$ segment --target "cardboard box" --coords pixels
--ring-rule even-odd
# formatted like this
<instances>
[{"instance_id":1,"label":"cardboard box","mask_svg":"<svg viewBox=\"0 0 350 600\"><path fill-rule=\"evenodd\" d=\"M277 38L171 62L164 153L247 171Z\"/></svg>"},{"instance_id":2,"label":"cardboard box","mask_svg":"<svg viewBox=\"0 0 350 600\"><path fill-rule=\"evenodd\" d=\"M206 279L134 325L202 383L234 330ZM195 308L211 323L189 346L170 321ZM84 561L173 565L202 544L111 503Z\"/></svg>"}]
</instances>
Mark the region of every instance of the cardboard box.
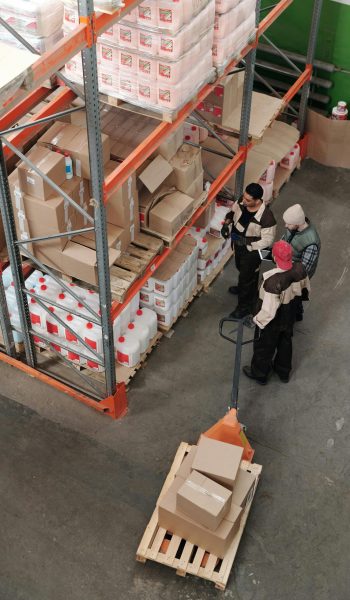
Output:
<instances>
[{"instance_id":1,"label":"cardboard box","mask_svg":"<svg viewBox=\"0 0 350 600\"><path fill-rule=\"evenodd\" d=\"M39 146L35 146L26 156L46 175L53 180L53 182L60 186L66 180L65 165L64 157L60 154ZM57 195L53 188L27 164L22 161L18 168L18 177L20 189L25 193L38 198L45 200Z\"/></svg>"},{"instance_id":2,"label":"cardboard box","mask_svg":"<svg viewBox=\"0 0 350 600\"><path fill-rule=\"evenodd\" d=\"M243 452L243 448L201 436L194 461L192 466L193 470L199 471L201 473L232 490L235 482L242 457Z\"/></svg>"},{"instance_id":3,"label":"cardboard box","mask_svg":"<svg viewBox=\"0 0 350 600\"><path fill-rule=\"evenodd\" d=\"M177 191L176 191L167 195L150 210L149 215L149 228L153 231L170 238L174 236L191 215L193 211L194 199Z\"/></svg>"},{"instance_id":4,"label":"cardboard box","mask_svg":"<svg viewBox=\"0 0 350 600\"><path fill-rule=\"evenodd\" d=\"M196 454L197 446L192 446L192 447L190 451L186 456L180 466L176 474L176 477L181 477L185 480L191 474L192 470L192 466L195 455Z\"/></svg>"},{"instance_id":5,"label":"cardboard box","mask_svg":"<svg viewBox=\"0 0 350 600\"><path fill-rule=\"evenodd\" d=\"M130 230L132 224L138 230L139 213L138 200L138 193L136 185L136 177L134 172L123 185L108 195L108 201L106 205L106 214L108 223ZM105 167L105 177L111 174L117 167L118 163L114 161L109 161Z\"/></svg>"},{"instance_id":6,"label":"cardboard box","mask_svg":"<svg viewBox=\"0 0 350 600\"><path fill-rule=\"evenodd\" d=\"M256 478L252 473L240 467L237 475L233 490L232 497L232 503L243 508L244 508L251 498L253 494Z\"/></svg>"},{"instance_id":7,"label":"cardboard box","mask_svg":"<svg viewBox=\"0 0 350 600\"><path fill-rule=\"evenodd\" d=\"M59 247L52 245L49 247L45 247L41 245L35 244L33 252L34 256L45 265L50 268L63 272L64 271L63 264L64 264L62 251Z\"/></svg>"},{"instance_id":8,"label":"cardboard box","mask_svg":"<svg viewBox=\"0 0 350 600\"><path fill-rule=\"evenodd\" d=\"M89 151L87 129L70 124L57 122L39 139L38 144L51 149L56 148L68 153L73 158L74 174L79 177L90 179ZM101 136L103 165L110 160L110 141L108 136L102 133Z\"/></svg>"},{"instance_id":9,"label":"cardboard box","mask_svg":"<svg viewBox=\"0 0 350 600\"><path fill-rule=\"evenodd\" d=\"M161 156L157 156L151 163L147 165L145 169L139 174L139 178L141 182L145 185L149 192L153 194L163 183L167 178L168 176L172 174L173 170L172 166Z\"/></svg>"},{"instance_id":10,"label":"cardboard box","mask_svg":"<svg viewBox=\"0 0 350 600\"><path fill-rule=\"evenodd\" d=\"M168 137L158 148L158 154L168 161L175 155L177 151L183 143L184 137L184 126L182 123L173 133L173 134Z\"/></svg>"},{"instance_id":11,"label":"cardboard box","mask_svg":"<svg viewBox=\"0 0 350 600\"><path fill-rule=\"evenodd\" d=\"M124 234L125 234L124 230L121 228L107 223L107 235L108 247L116 250L120 252L124 252L127 246L126 243L127 239ZM73 241L88 248L96 250L95 236L94 232L89 232L74 237Z\"/></svg>"},{"instance_id":12,"label":"cardboard box","mask_svg":"<svg viewBox=\"0 0 350 600\"><path fill-rule=\"evenodd\" d=\"M350 155L349 151L350 143L350 120L343 121L330 119L323 115L313 110L309 109L307 115L307 132L309 135L307 156L323 165L334 167L350 168Z\"/></svg>"},{"instance_id":13,"label":"cardboard box","mask_svg":"<svg viewBox=\"0 0 350 600\"><path fill-rule=\"evenodd\" d=\"M243 96L244 74L236 73L228 76L224 79L223 83L215 87L213 91L206 98L203 102L198 105L197 110L202 113L204 118L210 122L219 124L225 127L230 127L232 114L237 106L241 106Z\"/></svg>"},{"instance_id":14,"label":"cardboard box","mask_svg":"<svg viewBox=\"0 0 350 600\"><path fill-rule=\"evenodd\" d=\"M188 190L198 177L203 174L203 171L201 155L201 149L193 147L184 143L171 160L170 163L173 169L174 177L174 186L180 191L189 195Z\"/></svg>"},{"instance_id":15,"label":"cardboard box","mask_svg":"<svg viewBox=\"0 0 350 600\"><path fill-rule=\"evenodd\" d=\"M202 170L198 176L190 185L184 193L186 193L186 195L191 196L195 201L196 206L197 202L201 197L203 193L204 189L204 171Z\"/></svg>"},{"instance_id":16,"label":"cardboard box","mask_svg":"<svg viewBox=\"0 0 350 600\"><path fill-rule=\"evenodd\" d=\"M62 269L65 273L92 285L98 285L97 266L96 251L71 241L69 241L62 253ZM120 254L117 250L111 249L109 251L109 268L113 265L115 261L119 258Z\"/></svg>"},{"instance_id":17,"label":"cardboard box","mask_svg":"<svg viewBox=\"0 0 350 600\"><path fill-rule=\"evenodd\" d=\"M235 535L238 530L243 509L232 504L229 511L216 530L212 531L196 522L176 508L177 493L184 481L181 477L177 476L169 489L160 500L158 506L158 525L163 528L214 554L219 558L223 558Z\"/></svg>"},{"instance_id":18,"label":"cardboard box","mask_svg":"<svg viewBox=\"0 0 350 600\"><path fill-rule=\"evenodd\" d=\"M213 217L215 212L215 202L212 202L209 206L202 214L197 220L195 224L196 227L206 228L209 224Z\"/></svg>"},{"instance_id":19,"label":"cardboard box","mask_svg":"<svg viewBox=\"0 0 350 600\"><path fill-rule=\"evenodd\" d=\"M209 529L215 531L230 509L230 501L233 493L210 479L195 471L191 473L177 492L177 510L184 513L192 519Z\"/></svg>"}]
</instances>

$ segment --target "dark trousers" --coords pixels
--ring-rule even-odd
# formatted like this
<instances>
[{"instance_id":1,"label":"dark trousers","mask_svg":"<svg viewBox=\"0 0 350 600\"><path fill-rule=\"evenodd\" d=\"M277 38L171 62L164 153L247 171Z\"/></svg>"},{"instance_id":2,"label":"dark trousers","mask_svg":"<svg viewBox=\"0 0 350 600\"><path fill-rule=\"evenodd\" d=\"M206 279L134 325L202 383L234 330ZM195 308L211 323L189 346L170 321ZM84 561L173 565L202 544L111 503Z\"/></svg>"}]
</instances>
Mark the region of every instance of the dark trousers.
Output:
<instances>
[{"instance_id":1,"label":"dark trousers","mask_svg":"<svg viewBox=\"0 0 350 600\"><path fill-rule=\"evenodd\" d=\"M251 365L252 373L257 377L267 377L272 368L282 377L288 377L292 367L292 343L294 319L290 324L282 324L273 320L262 330L258 330L256 338L254 342L254 350Z\"/></svg>"},{"instance_id":2,"label":"dark trousers","mask_svg":"<svg viewBox=\"0 0 350 600\"><path fill-rule=\"evenodd\" d=\"M253 251L249 252L245 246L239 246L235 243L235 261L236 267L239 272L238 285L238 309L243 312L253 313L256 305L258 294L258 289L259 273L261 261L258 251Z\"/></svg>"}]
</instances>

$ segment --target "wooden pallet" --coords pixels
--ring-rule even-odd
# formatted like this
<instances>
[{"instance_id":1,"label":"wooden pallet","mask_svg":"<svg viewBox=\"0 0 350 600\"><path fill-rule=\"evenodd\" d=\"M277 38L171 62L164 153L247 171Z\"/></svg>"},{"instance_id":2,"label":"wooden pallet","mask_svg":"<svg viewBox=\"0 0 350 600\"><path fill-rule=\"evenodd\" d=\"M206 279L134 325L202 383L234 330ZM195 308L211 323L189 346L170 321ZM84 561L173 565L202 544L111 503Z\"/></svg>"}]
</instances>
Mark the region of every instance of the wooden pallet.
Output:
<instances>
[{"instance_id":1,"label":"wooden pallet","mask_svg":"<svg viewBox=\"0 0 350 600\"><path fill-rule=\"evenodd\" d=\"M274 179L273 190L273 200L275 200L279 195L284 185L290 181L290 179L295 172L301 168L301 161L299 161L293 172L278 165L276 171Z\"/></svg>"},{"instance_id":2,"label":"wooden pallet","mask_svg":"<svg viewBox=\"0 0 350 600\"><path fill-rule=\"evenodd\" d=\"M244 509L239 529L226 553L224 559L219 559L214 555L182 538L158 526L158 505L160 500L169 489L183 460L191 448L189 444L182 442L179 447L158 499L156 507L143 535L136 554L136 560L143 563L150 560L163 564L176 570L176 574L182 577L191 574L213 582L218 589L225 590L232 568L255 494L260 475L263 467L257 464L252 464L246 461L242 461L241 465L243 469L248 470L255 475L255 484L249 501Z\"/></svg>"},{"instance_id":3,"label":"wooden pallet","mask_svg":"<svg viewBox=\"0 0 350 600\"><path fill-rule=\"evenodd\" d=\"M225 266L234 255L233 251L229 250L221 260L218 264L217 266L208 276L202 283L202 287L204 292L208 292L209 288L218 276L223 270Z\"/></svg>"},{"instance_id":4,"label":"wooden pallet","mask_svg":"<svg viewBox=\"0 0 350 600\"><path fill-rule=\"evenodd\" d=\"M148 356L158 344L163 335L159 330L150 343L145 353L142 354L140 360L135 367L128 367L117 364L116 367L116 372L117 382L120 383L124 382L127 385L140 369L146 365L146 361Z\"/></svg>"}]
</instances>

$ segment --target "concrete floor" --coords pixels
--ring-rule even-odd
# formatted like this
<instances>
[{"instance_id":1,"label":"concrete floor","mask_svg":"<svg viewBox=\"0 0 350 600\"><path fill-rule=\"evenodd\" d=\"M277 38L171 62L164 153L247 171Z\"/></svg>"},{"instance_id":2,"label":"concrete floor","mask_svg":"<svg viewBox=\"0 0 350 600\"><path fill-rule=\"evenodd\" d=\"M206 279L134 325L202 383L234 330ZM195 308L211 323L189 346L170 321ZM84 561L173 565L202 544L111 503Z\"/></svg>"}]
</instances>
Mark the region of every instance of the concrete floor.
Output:
<instances>
[{"instance_id":1,"label":"concrete floor","mask_svg":"<svg viewBox=\"0 0 350 600\"><path fill-rule=\"evenodd\" d=\"M117 423L0 363L1 393L0 448L1 464L0 509L1 513L0 598L4 600L175 600L202 600L220 597L238 600L349 600L350 496L348 452L350 437L348 322L349 314L350 207L349 202L350 173L343 170L327 169L308 160L282 193L274 207L277 218L291 204L300 200L317 226L323 241L322 257L304 322L297 326L294 341L295 352L293 377L287 386L274 379L263 389L242 376L240 394L240 420L245 423L256 452L255 458L265 469L226 592L218 592L211 584L192 577L181 579L171 570L153 563L135 563L135 551L154 507L160 489L180 441L195 442L201 432L223 415L229 400L233 359L232 346L218 336L218 320L232 310L232 299L226 291L233 278L233 266L229 265L208 293L195 301L186 319L179 320L174 337L164 340L135 379L129 393L130 409L126 418ZM248 363L251 350L247 347L243 364Z\"/></svg>"}]
</instances>

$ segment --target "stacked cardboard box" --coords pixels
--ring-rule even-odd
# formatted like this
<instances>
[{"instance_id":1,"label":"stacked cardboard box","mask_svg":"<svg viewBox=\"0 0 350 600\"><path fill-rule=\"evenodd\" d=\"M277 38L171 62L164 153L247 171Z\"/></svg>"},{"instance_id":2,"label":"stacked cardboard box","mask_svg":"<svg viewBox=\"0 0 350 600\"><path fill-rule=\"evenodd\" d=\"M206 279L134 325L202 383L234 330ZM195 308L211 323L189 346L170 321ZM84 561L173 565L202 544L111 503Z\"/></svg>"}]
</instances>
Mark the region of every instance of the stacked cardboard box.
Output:
<instances>
[{"instance_id":1,"label":"stacked cardboard box","mask_svg":"<svg viewBox=\"0 0 350 600\"><path fill-rule=\"evenodd\" d=\"M176 132L167 142L163 143L158 153L138 175L140 217L141 229L153 231L166 239L173 238L188 219L196 207L200 204L203 191L203 169L200 149L182 143L183 132Z\"/></svg>"},{"instance_id":2,"label":"stacked cardboard box","mask_svg":"<svg viewBox=\"0 0 350 600\"><path fill-rule=\"evenodd\" d=\"M18 167L9 177L10 188L19 239L25 240L34 237L42 237L71 231L89 226L89 221L38 175L25 163L20 163ZM37 145L27 154L28 158L82 208L93 217L93 207L90 202L91 194L89 188L90 171L87 129L62 122L55 122L38 141ZM94 235L86 234L71 239L67 236L44 241L27 246L29 250L44 264L93 285L97 284L96 254ZM126 233L123 226L113 221L108 225L109 259L111 266L130 242L131 237L130 226ZM110 173L110 143L107 135L102 134L102 147L103 161ZM71 157L73 165L73 177L66 180L66 165L64 153ZM127 184L130 194L137 194L135 181Z\"/></svg>"},{"instance_id":3,"label":"stacked cardboard box","mask_svg":"<svg viewBox=\"0 0 350 600\"><path fill-rule=\"evenodd\" d=\"M244 508L251 498L254 492L255 476L241 467L243 448L215 440L202 436L197 447L193 447L181 465L169 490L161 497L158 507L158 522L159 526L206 550L219 558L223 558L239 528Z\"/></svg>"}]
</instances>

